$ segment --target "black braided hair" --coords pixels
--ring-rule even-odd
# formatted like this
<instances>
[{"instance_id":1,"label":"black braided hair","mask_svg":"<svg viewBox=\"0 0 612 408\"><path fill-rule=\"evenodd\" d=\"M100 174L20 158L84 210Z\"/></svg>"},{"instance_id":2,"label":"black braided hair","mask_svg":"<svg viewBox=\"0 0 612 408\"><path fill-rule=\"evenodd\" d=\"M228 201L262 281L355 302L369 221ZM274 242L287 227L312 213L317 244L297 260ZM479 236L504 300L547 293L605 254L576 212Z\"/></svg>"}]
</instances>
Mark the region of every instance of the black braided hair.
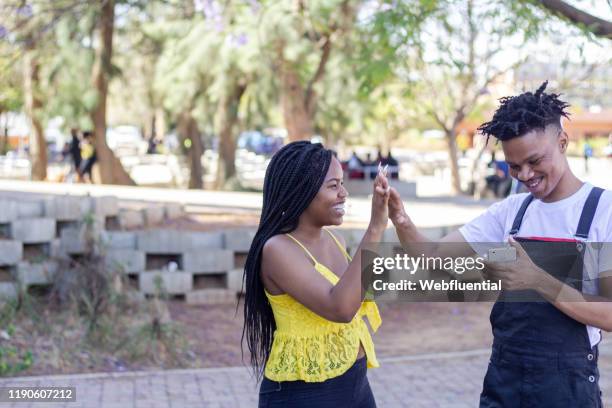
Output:
<instances>
[{"instance_id":1,"label":"black braided hair","mask_svg":"<svg viewBox=\"0 0 612 408\"><path fill-rule=\"evenodd\" d=\"M477 129L487 136L487 143L490 135L501 141L505 141L517 137L521 136L535 129L544 129L547 125L554 124L560 124L561 115L569 119L569 114L566 110L569 104L559 99L560 95L552 93L549 94L544 91L549 81L545 81L534 93L528 92L515 96L504 97L500 99L500 106L496 111L491 121L484 123Z\"/></svg>"},{"instance_id":2,"label":"black braided hair","mask_svg":"<svg viewBox=\"0 0 612 408\"><path fill-rule=\"evenodd\" d=\"M243 282L245 289L244 312L244 323L242 335L243 343L245 338L250 354L250 361L258 380L263 373L264 367L270 353L274 331L276 327L271 307L264 293L264 287L260 274L262 249L267 240L275 235L289 233L297 228L300 216L309 205L322 185L332 159L332 152L320 144L306 141L296 141L288 144L279 150L272 158L266 170L263 192L263 205L258 229L251 244L244 269Z\"/></svg>"}]
</instances>

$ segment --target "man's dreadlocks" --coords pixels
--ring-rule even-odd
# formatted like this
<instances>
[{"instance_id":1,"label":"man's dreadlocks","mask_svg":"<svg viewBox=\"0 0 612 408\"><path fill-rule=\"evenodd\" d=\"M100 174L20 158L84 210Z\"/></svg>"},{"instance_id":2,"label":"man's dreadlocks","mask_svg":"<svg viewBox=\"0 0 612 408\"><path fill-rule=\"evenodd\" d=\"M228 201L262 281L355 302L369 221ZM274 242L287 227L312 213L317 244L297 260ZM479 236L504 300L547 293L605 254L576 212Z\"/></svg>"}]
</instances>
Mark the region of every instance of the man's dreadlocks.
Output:
<instances>
[{"instance_id":1,"label":"man's dreadlocks","mask_svg":"<svg viewBox=\"0 0 612 408\"><path fill-rule=\"evenodd\" d=\"M505 141L517 137L521 136L535 129L543 129L547 126L553 124L559 125L561 116L568 118L569 114L565 109L570 105L559 99L559 94L549 93L543 92L549 81L545 81L537 90L536 93L528 92L515 96L504 97L500 99L500 106L496 111L491 121L484 123L477 129L487 136L487 143L489 137L492 136L501 141Z\"/></svg>"}]
</instances>

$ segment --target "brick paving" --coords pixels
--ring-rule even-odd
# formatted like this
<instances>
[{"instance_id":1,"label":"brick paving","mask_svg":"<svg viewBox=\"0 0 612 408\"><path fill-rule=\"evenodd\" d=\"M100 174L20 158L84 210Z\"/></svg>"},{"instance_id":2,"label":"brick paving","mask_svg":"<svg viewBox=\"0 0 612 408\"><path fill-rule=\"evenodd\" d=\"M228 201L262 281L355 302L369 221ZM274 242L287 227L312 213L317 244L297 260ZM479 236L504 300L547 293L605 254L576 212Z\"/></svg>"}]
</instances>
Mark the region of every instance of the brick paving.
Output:
<instances>
[{"instance_id":1,"label":"brick paving","mask_svg":"<svg viewBox=\"0 0 612 408\"><path fill-rule=\"evenodd\" d=\"M13 378L0 380L0 387L13 386L76 386L77 402L67 403L0 403L0 406L23 408L29 407L104 408L189 408L193 407L224 408L257 407L257 385L245 367L214 368L109 374L92 374ZM482 349L464 352L440 353L410 356L381 358L381 368L368 371L369 378L379 407L444 408L461 408L476 407L490 351ZM600 364L601 378L600 385L604 394L604 406L612 403L612 342L601 346L601 357Z\"/></svg>"}]
</instances>

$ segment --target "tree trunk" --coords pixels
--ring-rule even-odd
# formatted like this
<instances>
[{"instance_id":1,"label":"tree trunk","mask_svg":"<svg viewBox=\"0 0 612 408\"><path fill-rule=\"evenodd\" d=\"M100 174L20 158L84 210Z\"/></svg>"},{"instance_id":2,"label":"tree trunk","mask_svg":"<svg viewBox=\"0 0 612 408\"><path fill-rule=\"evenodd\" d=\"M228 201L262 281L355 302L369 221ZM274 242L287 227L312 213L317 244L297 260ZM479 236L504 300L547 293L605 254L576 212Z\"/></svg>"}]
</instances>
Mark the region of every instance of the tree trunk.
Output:
<instances>
[{"instance_id":1,"label":"tree trunk","mask_svg":"<svg viewBox=\"0 0 612 408\"><path fill-rule=\"evenodd\" d=\"M246 85L242 84L236 84L233 89L222 96L219 102L219 107L217 113L217 125L216 127L219 131L219 156L217 165L216 188L221 189L230 178L234 177L236 173L235 164L236 139L234 135L234 131L238 116L238 110L241 98L246 89Z\"/></svg>"},{"instance_id":2,"label":"tree trunk","mask_svg":"<svg viewBox=\"0 0 612 408\"><path fill-rule=\"evenodd\" d=\"M31 43L26 50L24 57L24 78L25 108L30 124L29 151L31 166L31 178L38 181L45 180L47 175L47 147L42 124L39 117L42 104L38 95L39 69L40 65L34 50L34 43Z\"/></svg>"},{"instance_id":3,"label":"tree trunk","mask_svg":"<svg viewBox=\"0 0 612 408\"><path fill-rule=\"evenodd\" d=\"M166 131L166 124L164 110L159 107L155 109L155 133L157 137L161 140L165 139Z\"/></svg>"},{"instance_id":4,"label":"tree trunk","mask_svg":"<svg viewBox=\"0 0 612 408\"><path fill-rule=\"evenodd\" d=\"M310 139L314 135L313 114L314 112L310 110L307 102L306 93L301 83L297 72L285 62L281 69L281 102L285 124L288 132L289 141L306 140Z\"/></svg>"},{"instance_id":5,"label":"tree trunk","mask_svg":"<svg viewBox=\"0 0 612 408\"><path fill-rule=\"evenodd\" d=\"M113 48L114 14L114 0L101 0L101 14L98 22L100 34L99 42L92 71L92 83L97 92L97 102L91 113L91 117L94 128L94 145L97 156L101 183L106 184L136 185L122 165L120 161L106 143L106 109L109 75L111 68L111 63Z\"/></svg>"},{"instance_id":6,"label":"tree trunk","mask_svg":"<svg viewBox=\"0 0 612 408\"><path fill-rule=\"evenodd\" d=\"M202 141L198 126L190 111L185 111L179 115L178 122L177 131L179 135L183 149L186 148L187 158L189 163L190 173L190 177L188 187L190 189L203 189L203 176L202 157L204 150ZM188 139L189 143L185 143Z\"/></svg>"},{"instance_id":7,"label":"tree trunk","mask_svg":"<svg viewBox=\"0 0 612 408\"><path fill-rule=\"evenodd\" d=\"M445 132L448 146L449 156L449 164L451 171L451 187L454 194L461 194L461 186L459 169L458 162L458 158L456 142L456 126L449 130L451 131Z\"/></svg>"},{"instance_id":8,"label":"tree trunk","mask_svg":"<svg viewBox=\"0 0 612 408\"><path fill-rule=\"evenodd\" d=\"M8 149L8 118L6 118L5 121L3 128L2 139L0 139L0 155L5 155ZM3 112L0 112L1 117Z\"/></svg>"}]
</instances>

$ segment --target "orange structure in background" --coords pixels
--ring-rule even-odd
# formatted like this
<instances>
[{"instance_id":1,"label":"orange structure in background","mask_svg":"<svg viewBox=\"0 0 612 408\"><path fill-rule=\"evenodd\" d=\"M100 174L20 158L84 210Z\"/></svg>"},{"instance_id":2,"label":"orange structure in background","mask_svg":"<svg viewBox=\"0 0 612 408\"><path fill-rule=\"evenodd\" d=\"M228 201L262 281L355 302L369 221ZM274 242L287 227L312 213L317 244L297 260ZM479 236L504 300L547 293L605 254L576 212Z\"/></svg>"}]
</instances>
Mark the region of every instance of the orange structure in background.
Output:
<instances>
[{"instance_id":1,"label":"orange structure in background","mask_svg":"<svg viewBox=\"0 0 612 408\"><path fill-rule=\"evenodd\" d=\"M612 132L612 109L608 109L597 113L587 112L575 113L570 116L570 120L564 119L563 124L564 128L572 140L577 140L582 139L586 136L591 137L608 137Z\"/></svg>"},{"instance_id":2,"label":"orange structure in background","mask_svg":"<svg viewBox=\"0 0 612 408\"><path fill-rule=\"evenodd\" d=\"M603 137L608 138L612 133L612 109L608 109L597 113L589 112L572 113L569 120L563 118L563 126L571 140L582 140L586 137L592 138L595 137ZM457 134L466 133L470 138L471 144L473 147L473 139L478 127L482 123L470 120L465 120L458 125Z\"/></svg>"}]
</instances>

